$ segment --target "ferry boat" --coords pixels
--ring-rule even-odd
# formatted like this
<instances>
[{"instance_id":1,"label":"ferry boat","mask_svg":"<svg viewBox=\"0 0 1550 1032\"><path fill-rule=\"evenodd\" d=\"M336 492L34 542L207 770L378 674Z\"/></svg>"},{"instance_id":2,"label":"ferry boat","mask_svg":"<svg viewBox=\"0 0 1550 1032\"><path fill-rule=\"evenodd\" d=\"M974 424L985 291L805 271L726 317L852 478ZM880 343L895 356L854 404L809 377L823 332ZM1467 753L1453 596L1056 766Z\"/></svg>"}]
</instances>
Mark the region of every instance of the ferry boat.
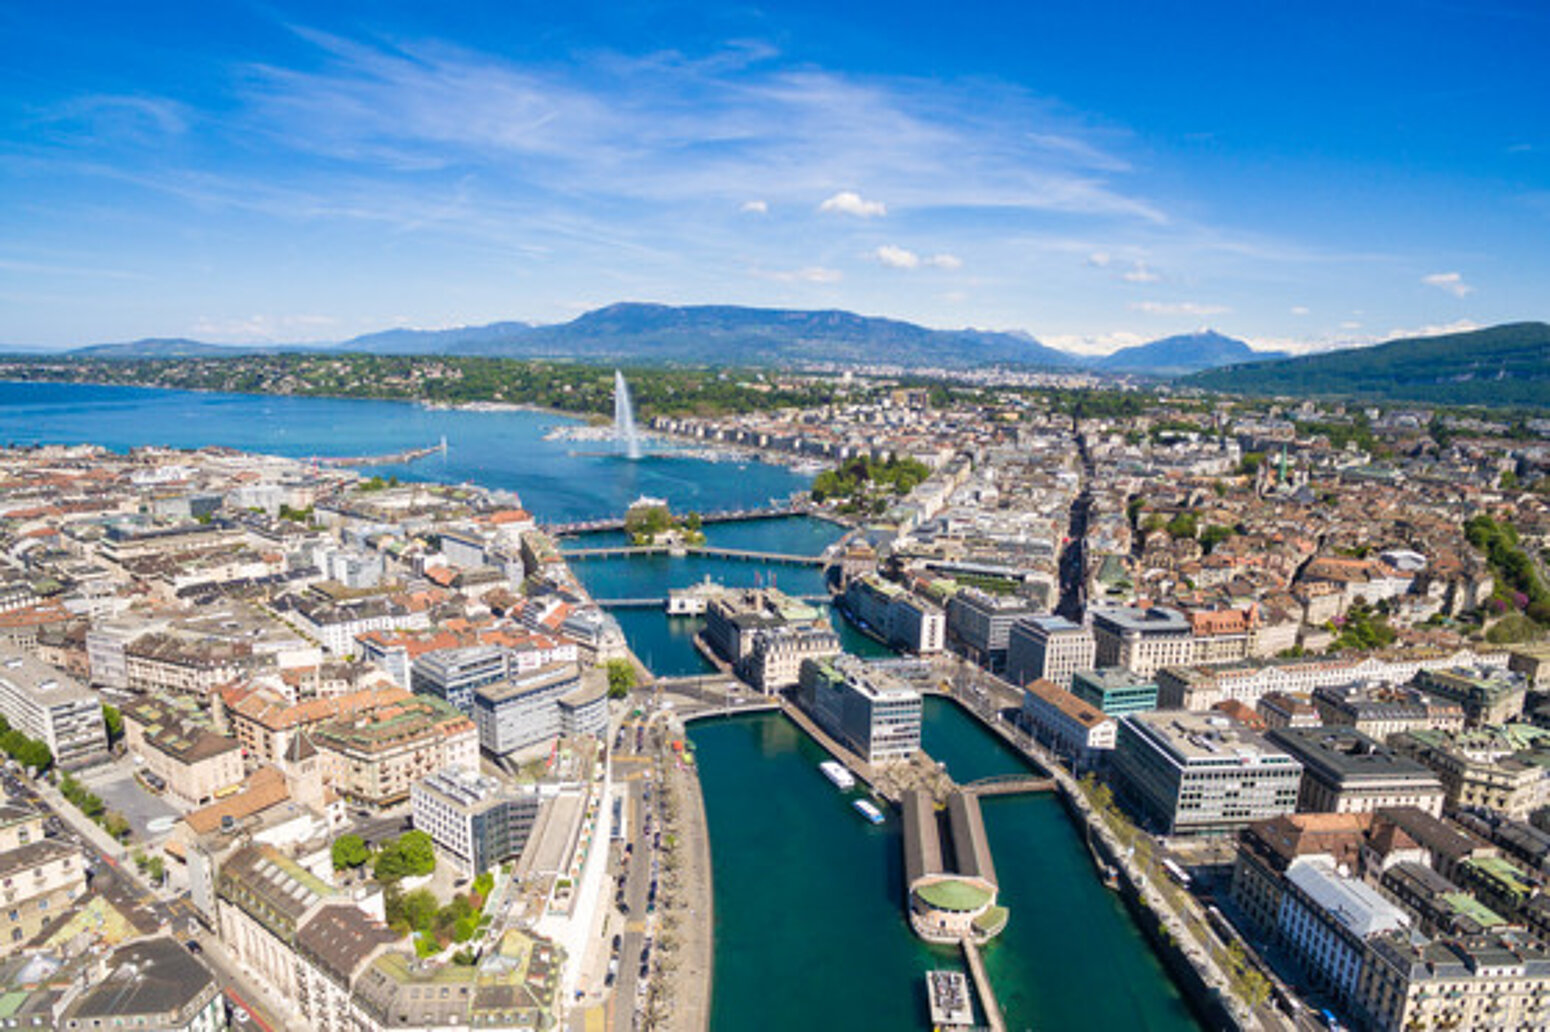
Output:
<instances>
[{"instance_id":1,"label":"ferry boat","mask_svg":"<svg viewBox=\"0 0 1550 1032\"><path fill-rule=\"evenodd\" d=\"M885 820L883 813L873 804L869 800L860 799L853 802L853 807L871 823L875 825L881 824Z\"/></svg>"},{"instance_id":2,"label":"ferry boat","mask_svg":"<svg viewBox=\"0 0 1550 1032\"><path fill-rule=\"evenodd\" d=\"M823 774L836 786L842 790L848 790L854 787L855 781L854 777L845 766L835 760L828 760L820 763L819 767Z\"/></svg>"}]
</instances>

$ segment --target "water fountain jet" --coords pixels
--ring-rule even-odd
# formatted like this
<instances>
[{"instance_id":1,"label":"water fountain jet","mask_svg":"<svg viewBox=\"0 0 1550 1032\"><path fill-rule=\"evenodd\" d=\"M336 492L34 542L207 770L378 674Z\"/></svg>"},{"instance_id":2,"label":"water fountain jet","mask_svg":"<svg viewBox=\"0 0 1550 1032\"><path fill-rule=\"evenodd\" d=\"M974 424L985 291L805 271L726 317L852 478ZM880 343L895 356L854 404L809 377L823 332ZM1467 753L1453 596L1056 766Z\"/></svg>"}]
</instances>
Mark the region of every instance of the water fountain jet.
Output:
<instances>
[{"instance_id":1,"label":"water fountain jet","mask_svg":"<svg viewBox=\"0 0 1550 1032\"><path fill-rule=\"evenodd\" d=\"M636 426L632 401L627 384L620 370L615 370L614 412L614 425L615 441L623 444L626 457L631 461L639 460L642 456L640 437Z\"/></svg>"}]
</instances>

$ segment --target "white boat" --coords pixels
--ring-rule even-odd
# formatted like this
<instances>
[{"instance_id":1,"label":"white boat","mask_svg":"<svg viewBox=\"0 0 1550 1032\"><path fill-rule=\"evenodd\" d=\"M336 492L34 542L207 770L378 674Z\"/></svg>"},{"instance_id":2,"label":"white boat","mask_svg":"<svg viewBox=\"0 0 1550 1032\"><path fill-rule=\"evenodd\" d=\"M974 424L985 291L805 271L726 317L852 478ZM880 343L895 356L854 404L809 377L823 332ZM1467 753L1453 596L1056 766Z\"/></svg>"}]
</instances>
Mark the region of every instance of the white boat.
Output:
<instances>
[{"instance_id":1,"label":"white boat","mask_svg":"<svg viewBox=\"0 0 1550 1032\"><path fill-rule=\"evenodd\" d=\"M885 815L873 804L869 800L860 799L853 802L853 807L865 817L871 823L875 825L883 823Z\"/></svg>"},{"instance_id":2,"label":"white boat","mask_svg":"<svg viewBox=\"0 0 1550 1032\"><path fill-rule=\"evenodd\" d=\"M854 777L849 770L840 763L833 760L829 760L821 762L819 767L823 774L835 785L842 790L848 790L854 787L855 781Z\"/></svg>"}]
</instances>

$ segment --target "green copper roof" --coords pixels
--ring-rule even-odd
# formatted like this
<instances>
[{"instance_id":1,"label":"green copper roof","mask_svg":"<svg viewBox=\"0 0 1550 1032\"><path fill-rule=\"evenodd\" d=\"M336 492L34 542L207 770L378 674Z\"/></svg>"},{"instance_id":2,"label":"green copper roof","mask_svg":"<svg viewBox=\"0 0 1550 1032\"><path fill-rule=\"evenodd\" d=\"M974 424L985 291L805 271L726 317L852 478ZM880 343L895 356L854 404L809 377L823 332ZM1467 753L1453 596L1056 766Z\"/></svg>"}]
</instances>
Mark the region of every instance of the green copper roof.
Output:
<instances>
[{"instance_id":1,"label":"green copper roof","mask_svg":"<svg viewBox=\"0 0 1550 1032\"><path fill-rule=\"evenodd\" d=\"M968 882L953 879L930 883L915 890L917 896L929 906L935 909L957 912L973 911L991 902L992 895L989 891Z\"/></svg>"}]
</instances>

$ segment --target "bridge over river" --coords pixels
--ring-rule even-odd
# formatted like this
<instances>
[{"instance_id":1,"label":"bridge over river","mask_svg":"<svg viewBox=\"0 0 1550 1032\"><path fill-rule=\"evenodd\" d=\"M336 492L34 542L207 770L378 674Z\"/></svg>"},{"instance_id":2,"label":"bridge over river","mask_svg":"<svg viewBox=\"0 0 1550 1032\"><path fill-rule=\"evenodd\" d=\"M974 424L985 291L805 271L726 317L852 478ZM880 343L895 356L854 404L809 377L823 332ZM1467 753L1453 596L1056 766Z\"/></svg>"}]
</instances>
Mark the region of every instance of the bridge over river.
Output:
<instances>
[{"instance_id":1,"label":"bridge over river","mask_svg":"<svg viewBox=\"0 0 1550 1032\"><path fill-rule=\"evenodd\" d=\"M700 556L775 564L823 567L829 563L828 557L764 551L706 546L670 546L664 545L630 546L621 545L563 550L560 555L567 560L580 560L651 555Z\"/></svg>"}]
</instances>

